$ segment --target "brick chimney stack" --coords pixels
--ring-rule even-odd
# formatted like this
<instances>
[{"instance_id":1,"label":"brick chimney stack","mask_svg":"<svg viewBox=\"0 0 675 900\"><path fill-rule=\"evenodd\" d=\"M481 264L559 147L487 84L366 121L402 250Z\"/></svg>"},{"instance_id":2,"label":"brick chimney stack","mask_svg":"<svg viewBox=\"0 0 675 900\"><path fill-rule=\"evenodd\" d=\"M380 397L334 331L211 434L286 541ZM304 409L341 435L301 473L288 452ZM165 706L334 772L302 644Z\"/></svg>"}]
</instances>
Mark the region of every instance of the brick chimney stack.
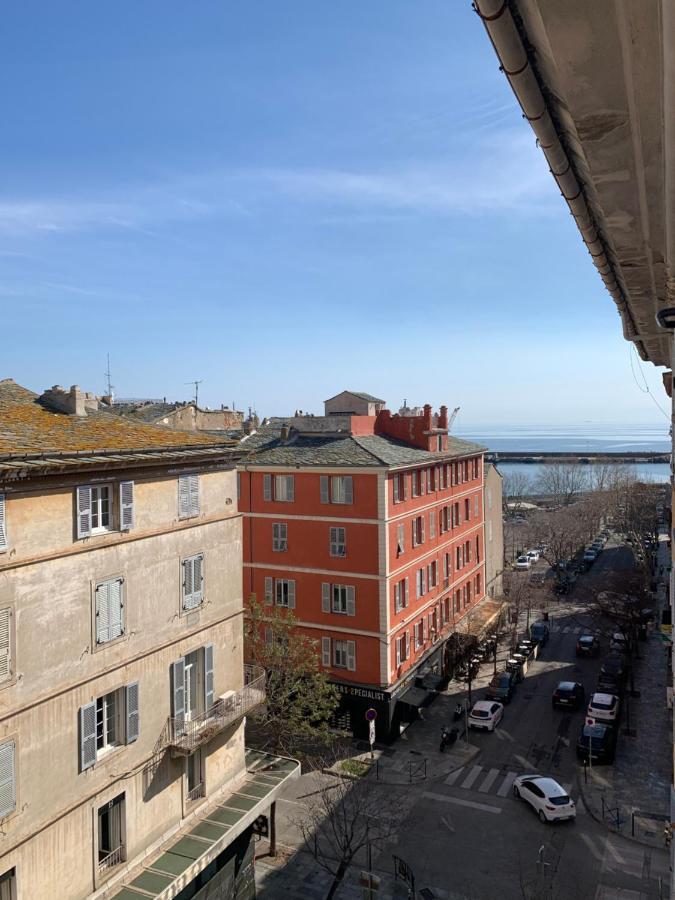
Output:
<instances>
[{"instance_id":1,"label":"brick chimney stack","mask_svg":"<svg viewBox=\"0 0 675 900\"><path fill-rule=\"evenodd\" d=\"M448 409L446 405L442 405L440 408L440 413L438 419L438 428L441 429L447 430L448 426Z\"/></svg>"}]
</instances>

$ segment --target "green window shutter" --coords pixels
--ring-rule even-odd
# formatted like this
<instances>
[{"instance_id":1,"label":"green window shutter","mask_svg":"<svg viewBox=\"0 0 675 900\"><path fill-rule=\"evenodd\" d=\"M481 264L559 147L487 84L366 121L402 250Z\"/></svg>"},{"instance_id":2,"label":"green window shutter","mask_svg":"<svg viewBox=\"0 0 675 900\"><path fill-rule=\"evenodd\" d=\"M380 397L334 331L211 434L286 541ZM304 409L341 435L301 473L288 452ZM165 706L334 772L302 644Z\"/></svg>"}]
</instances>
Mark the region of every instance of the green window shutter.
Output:
<instances>
[{"instance_id":1,"label":"green window shutter","mask_svg":"<svg viewBox=\"0 0 675 900\"><path fill-rule=\"evenodd\" d=\"M140 732L139 690L139 682L137 681L126 686L125 692L126 696L126 744L130 744L138 739Z\"/></svg>"},{"instance_id":2,"label":"green window shutter","mask_svg":"<svg viewBox=\"0 0 675 900\"><path fill-rule=\"evenodd\" d=\"M77 513L77 535L78 539L86 537L91 534L91 522L92 518L91 501L91 488L87 486L82 487L78 487L76 491Z\"/></svg>"},{"instance_id":3,"label":"green window shutter","mask_svg":"<svg viewBox=\"0 0 675 900\"><path fill-rule=\"evenodd\" d=\"M96 761L96 703L92 702L80 708L79 715L80 757L80 771L82 772L94 765Z\"/></svg>"}]
</instances>

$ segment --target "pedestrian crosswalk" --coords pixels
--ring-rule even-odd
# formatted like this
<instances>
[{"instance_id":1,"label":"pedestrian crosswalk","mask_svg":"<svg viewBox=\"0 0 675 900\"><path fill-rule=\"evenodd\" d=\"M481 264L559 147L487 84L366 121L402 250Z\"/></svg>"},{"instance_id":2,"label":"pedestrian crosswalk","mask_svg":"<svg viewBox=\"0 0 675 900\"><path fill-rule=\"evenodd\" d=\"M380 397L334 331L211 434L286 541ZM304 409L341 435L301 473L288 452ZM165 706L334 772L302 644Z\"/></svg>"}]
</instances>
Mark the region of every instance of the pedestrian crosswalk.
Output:
<instances>
[{"instance_id":1,"label":"pedestrian crosswalk","mask_svg":"<svg viewBox=\"0 0 675 900\"><path fill-rule=\"evenodd\" d=\"M579 625L560 625L554 623L550 625L550 632L553 633L572 634L579 635L583 632L589 630Z\"/></svg>"},{"instance_id":2,"label":"pedestrian crosswalk","mask_svg":"<svg viewBox=\"0 0 675 900\"><path fill-rule=\"evenodd\" d=\"M500 797L506 797L511 793L514 781L522 772L493 768L489 768L476 764L461 767L453 771L444 779L444 783L449 786L469 791L475 791L481 794L490 794ZM563 789L569 793L571 792L571 784L562 783Z\"/></svg>"}]
</instances>

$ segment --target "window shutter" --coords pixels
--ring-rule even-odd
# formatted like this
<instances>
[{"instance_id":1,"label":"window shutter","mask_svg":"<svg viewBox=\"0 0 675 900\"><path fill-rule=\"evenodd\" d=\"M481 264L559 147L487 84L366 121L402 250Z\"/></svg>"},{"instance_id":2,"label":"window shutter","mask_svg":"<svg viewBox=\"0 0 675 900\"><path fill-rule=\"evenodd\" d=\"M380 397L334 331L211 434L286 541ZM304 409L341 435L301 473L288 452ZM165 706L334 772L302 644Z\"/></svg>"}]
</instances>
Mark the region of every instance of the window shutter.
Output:
<instances>
[{"instance_id":1,"label":"window shutter","mask_svg":"<svg viewBox=\"0 0 675 900\"><path fill-rule=\"evenodd\" d=\"M264 601L265 605L269 606L273 605L273 577L265 577L265 597Z\"/></svg>"},{"instance_id":2,"label":"window shutter","mask_svg":"<svg viewBox=\"0 0 675 900\"><path fill-rule=\"evenodd\" d=\"M330 613L331 610L330 605L330 592L331 588L330 583L322 583L322 612L326 613Z\"/></svg>"},{"instance_id":3,"label":"window shutter","mask_svg":"<svg viewBox=\"0 0 675 900\"><path fill-rule=\"evenodd\" d=\"M411 524L412 526L412 540L411 544L414 549L417 545L417 520L413 519Z\"/></svg>"},{"instance_id":4,"label":"window shutter","mask_svg":"<svg viewBox=\"0 0 675 900\"><path fill-rule=\"evenodd\" d=\"M280 547L280 539L279 526L277 523L273 523L273 551L278 551Z\"/></svg>"},{"instance_id":5,"label":"window shutter","mask_svg":"<svg viewBox=\"0 0 675 900\"><path fill-rule=\"evenodd\" d=\"M8 543L7 537L6 516L6 502L4 493L0 493L0 551L7 549Z\"/></svg>"},{"instance_id":6,"label":"window shutter","mask_svg":"<svg viewBox=\"0 0 675 900\"><path fill-rule=\"evenodd\" d=\"M124 531L132 529L135 523L134 510L134 481L122 481L119 487L120 509L120 530Z\"/></svg>"},{"instance_id":7,"label":"window shutter","mask_svg":"<svg viewBox=\"0 0 675 900\"><path fill-rule=\"evenodd\" d=\"M126 686L126 744L130 744L138 739L140 731L139 692L139 682L137 681Z\"/></svg>"},{"instance_id":8,"label":"window shutter","mask_svg":"<svg viewBox=\"0 0 675 900\"><path fill-rule=\"evenodd\" d=\"M272 483L270 474L263 474L263 495L265 501L272 501Z\"/></svg>"},{"instance_id":9,"label":"window shutter","mask_svg":"<svg viewBox=\"0 0 675 900\"><path fill-rule=\"evenodd\" d=\"M204 707L206 713L214 704L214 644L207 644L204 648Z\"/></svg>"},{"instance_id":10,"label":"window shutter","mask_svg":"<svg viewBox=\"0 0 675 900\"><path fill-rule=\"evenodd\" d=\"M290 503L294 501L294 476L290 475L292 476L287 476L287 499Z\"/></svg>"},{"instance_id":11,"label":"window shutter","mask_svg":"<svg viewBox=\"0 0 675 900\"><path fill-rule=\"evenodd\" d=\"M294 609L296 605L295 589L296 583L294 579L288 581L288 609Z\"/></svg>"},{"instance_id":12,"label":"window shutter","mask_svg":"<svg viewBox=\"0 0 675 900\"><path fill-rule=\"evenodd\" d=\"M185 669L185 659L181 658L171 664L172 715L175 720L175 729L179 730L182 729L185 712L185 685L184 681Z\"/></svg>"},{"instance_id":13,"label":"window shutter","mask_svg":"<svg viewBox=\"0 0 675 900\"><path fill-rule=\"evenodd\" d=\"M80 747L80 771L82 772L94 765L96 758L96 703L92 702L80 708L79 713Z\"/></svg>"},{"instance_id":14,"label":"window shutter","mask_svg":"<svg viewBox=\"0 0 675 900\"><path fill-rule=\"evenodd\" d=\"M352 476L345 476L343 479L344 501L345 504L353 504L353 480Z\"/></svg>"},{"instance_id":15,"label":"window shutter","mask_svg":"<svg viewBox=\"0 0 675 900\"><path fill-rule=\"evenodd\" d=\"M91 487L77 487L77 538L83 538L91 534Z\"/></svg>"},{"instance_id":16,"label":"window shutter","mask_svg":"<svg viewBox=\"0 0 675 900\"><path fill-rule=\"evenodd\" d=\"M337 556L338 551L337 542L338 529L335 527L330 527L330 554L333 556Z\"/></svg>"},{"instance_id":17,"label":"window shutter","mask_svg":"<svg viewBox=\"0 0 675 900\"><path fill-rule=\"evenodd\" d=\"M430 535L429 533L430 539L435 538L436 525L435 524L435 511L431 510L429 513L429 529Z\"/></svg>"},{"instance_id":18,"label":"window shutter","mask_svg":"<svg viewBox=\"0 0 675 900\"><path fill-rule=\"evenodd\" d=\"M350 671L355 671L356 667L355 660L355 641L346 641L347 649L347 669Z\"/></svg>"},{"instance_id":19,"label":"window shutter","mask_svg":"<svg viewBox=\"0 0 675 900\"><path fill-rule=\"evenodd\" d=\"M328 476L320 476L320 502L323 504L329 504L329 480Z\"/></svg>"},{"instance_id":20,"label":"window shutter","mask_svg":"<svg viewBox=\"0 0 675 900\"><path fill-rule=\"evenodd\" d=\"M6 681L10 678L12 669L11 650L11 608L0 609L0 682Z\"/></svg>"},{"instance_id":21,"label":"window shutter","mask_svg":"<svg viewBox=\"0 0 675 900\"><path fill-rule=\"evenodd\" d=\"M331 661L330 655L331 653L331 639L328 637L322 637L322 665L326 667L330 667Z\"/></svg>"},{"instance_id":22,"label":"window shutter","mask_svg":"<svg viewBox=\"0 0 675 900\"><path fill-rule=\"evenodd\" d=\"M426 480L425 470L421 469L416 471L416 477L418 478L419 490L419 495L421 496L425 494Z\"/></svg>"},{"instance_id":23,"label":"window shutter","mask_svg":"<svg viewBox=\"0 0 675 900\"><path fill-rule=\"evenodd\" d=\"M97 644L110 640L110 625L109 582L96 585L95 595L96 640Z\"/></svg>"},{"instance_id":24,"label":"window shutter","mask_svg":"<svg viewBox=\"0 0 675 900\"><path fill-rule=\"evenodd\" d=\"M403 606L407 607L409 600L409 577L405 577L405 596Z\"/></svg>"},{"instance_id":25,"label":"window shutter","mask_svg":"<svg viewBox=\"0 0 675 900\"><path fill-rule=\"evenodd\" d=\"M196 606L201 604L203 600L204 563L204 557L201 553L193 558L193 605Z\"/></svg>"},{"instance_id":26,"label":"window shutter","mask_svg":"<svg viewBox=\"0 0 675 900\"><path fill-rule=\"evenodd\" d=\"M393 502L395 503L399 502L399 475L394 475L392 480L393 494Z\"/></svg>"},{"instance_id":27,"label":"window shutter","mask_svg":"<svg viewBox=\"0 0 675 900\"><path fill-rule=\"evenodd\" d=\"M424 595L427 591L426 575L426 571L424 567L421 569L422 591L422 595Z\"/></svg>"},{"instance_id":28,"label":"window shutter","mask_svg":"<svg viewBox=\"0 0 675 900\"><path fill-rule=\"evenodd\" d=\"M196 473L188 476L189 482L190 510L190 516L193 517L200 515L199 488L199 477Z\"/></svg>"},{"instance_id":29,"label":"window shutter","mask_svg":"<svg viewBox=\"0 0 675 900\"><path fill-rule=\"evenodd\" d=\"M13 812L16 807L15 757L15 741L9 741L0 745L0 820Z\"/></svg>"},{"instance_id":30,"label":"window shutter","mask_svg":"<svg viewBox=\"0 0 675 900\"><path fill-rule=\"evenodd\" d=\"M179 517L180 519L189 518L190 514L190 491L189 476L181 475L178 480L178 495Z\"/></svg>"},{"instance_id":31,"label":"window shutter","mask_svg":"<svg viewBox=\"0 0 675 900\"><path fill-rule=\"evenodd\" d=\"M120 636L124 633L124 611L123 588L123 579L117 579L108 583L108 605L109 639L111 640Z\"/></svg>"},{"instance_id":32,"label":"window shutter","mask_svg":"<svg viewBox=\"0 0 675 900\"><path fill-rule=\"evenodd\" d=\"M396 667L400 666L401 662L401 638L397 638L395 641L396 653Z\"/></svg>"},{"instance_id":33,"label":"window shutter","mask_svg":"<svg viewBox=\"0 0 675 900\"><path fill-rule=\"evenodd\" d=\"M347 590L346 607L347 615L351 616L355 616L355 586L347 586Z\"/></svg>"},{"instance_id":34,"label":"window shutter","mask_svg":"<svg viewBox=\"0 0 675 900\"><path fill-rule=\"evenodd\" d=\"M410 484L410 479L412 475L410 477L405 473L403 473L404 495L404 500L409 500Z\"/></svg>"},{"instance_id":35,"label":"window shutter","mask_svg":"<svg viewBox=\"0 0 675 900\"><path fill-rule=\"evenodd\" d=\"M423 514L420 518L421 524L421 543L425 543L425 518L426 518Z\"/></svg>"}]
</instances>

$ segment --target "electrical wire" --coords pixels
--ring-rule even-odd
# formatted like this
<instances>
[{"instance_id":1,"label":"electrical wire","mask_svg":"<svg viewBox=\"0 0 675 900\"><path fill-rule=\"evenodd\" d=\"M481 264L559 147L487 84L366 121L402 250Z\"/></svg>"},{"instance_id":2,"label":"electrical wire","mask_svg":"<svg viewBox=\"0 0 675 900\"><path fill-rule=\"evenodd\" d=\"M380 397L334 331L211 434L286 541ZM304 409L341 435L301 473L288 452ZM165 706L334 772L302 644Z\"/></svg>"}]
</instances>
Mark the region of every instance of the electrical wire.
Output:
<instances>
[{"instance_id":1,"label":"electrical wire","mask_svg":"<svg viewBox=\"0 0 675 900\"><path fill-rule=\"evenodd\" d=\"M672 416L662 408L652 393L647 382L645 375L634 345L631 341L629 349L629 358L632 375L637 387L642 393L647 394L658 409L670 422ZM644 389L637 380L633 363L633 353L638 363L638 368L644 384Z\"/></svg>"}]
</instances>

